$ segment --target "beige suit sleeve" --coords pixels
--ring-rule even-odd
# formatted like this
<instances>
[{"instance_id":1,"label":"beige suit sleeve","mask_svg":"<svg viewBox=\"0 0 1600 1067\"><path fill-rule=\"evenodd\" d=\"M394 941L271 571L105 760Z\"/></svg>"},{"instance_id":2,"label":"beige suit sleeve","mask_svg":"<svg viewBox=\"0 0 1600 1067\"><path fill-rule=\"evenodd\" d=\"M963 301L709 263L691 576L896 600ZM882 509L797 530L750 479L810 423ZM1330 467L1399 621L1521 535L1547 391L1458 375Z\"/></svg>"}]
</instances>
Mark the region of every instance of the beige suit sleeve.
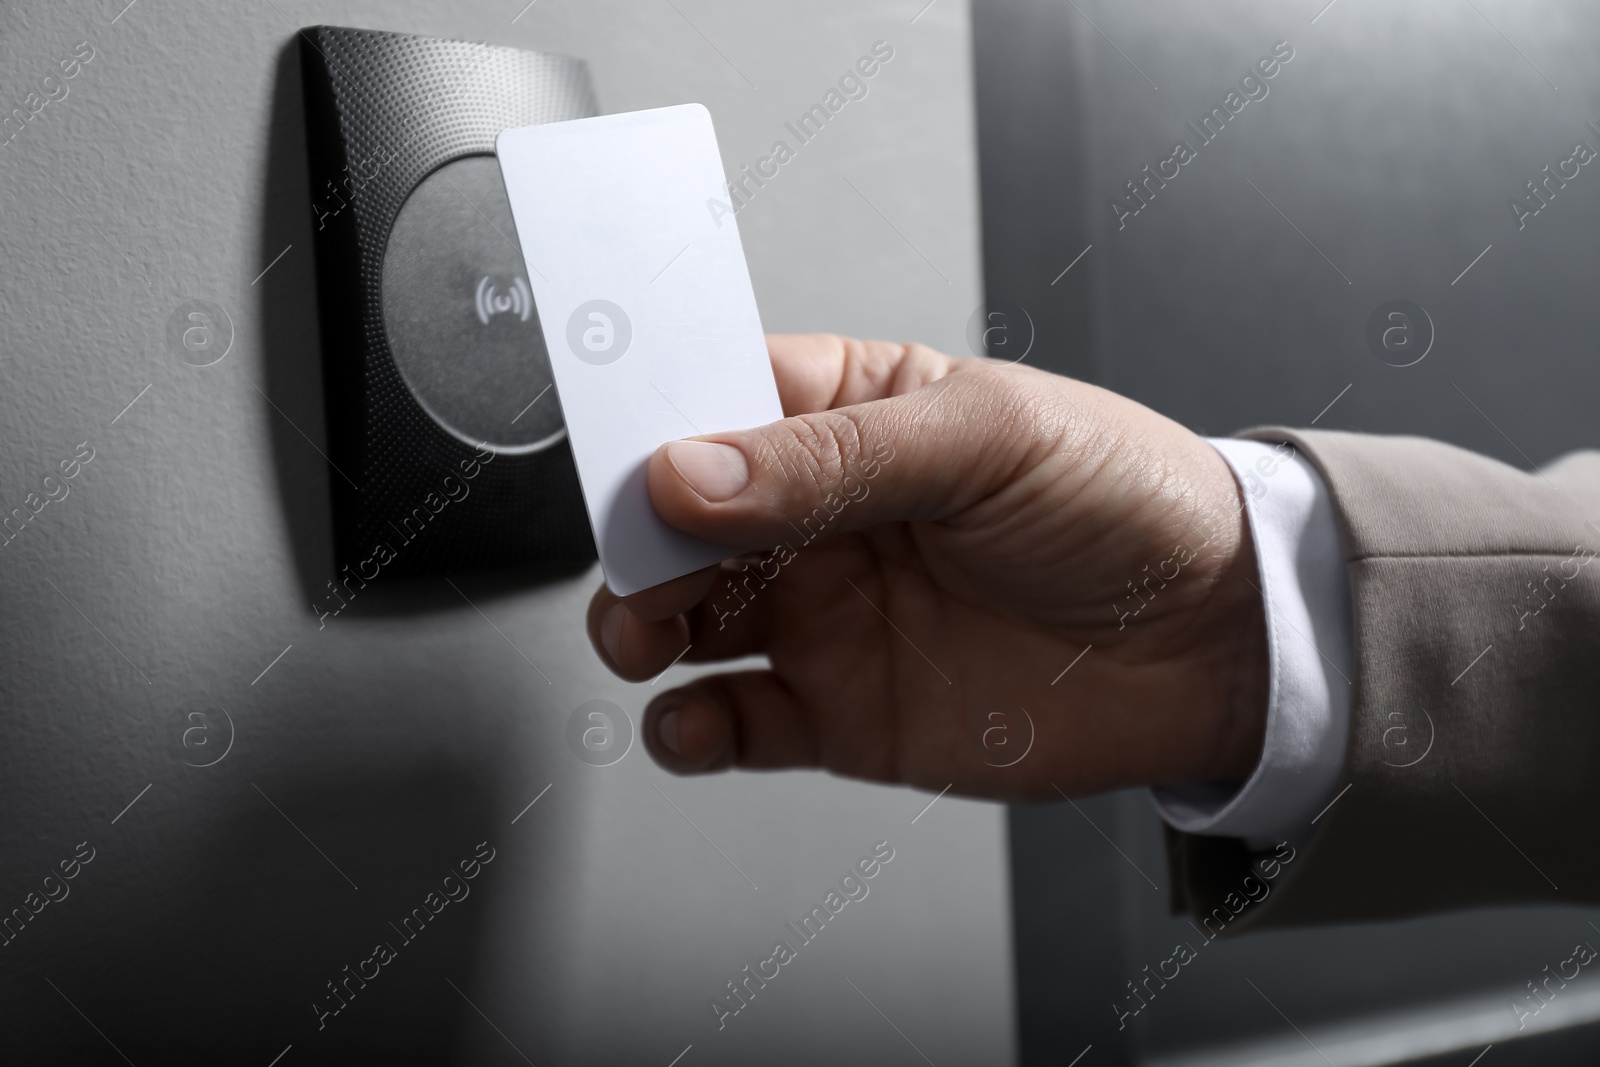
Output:
<instances>
[{"instance_id":1,"label":"beige suit sleeve","mask_svg":"<svg viewBox=\"0 0 1600 1067\"><path fill-rule=\"evenodd\" d=\"M1349 746L1340 794L1287 864L1269 866L1276 875L1263 890L1260 864L1241 841L1168 834L1177 908L1216 918L1231 934L1248 928L1396 918L1436 910L1522 902L1600 902L1600 674L1600 452L1578 452L1532 474L1467 451L1426 439L1272 429L1249 432L1248 437L1295 442L1324 475L1339 517L1352 595L1355 658Z\"/></svg>"}]
</instances>

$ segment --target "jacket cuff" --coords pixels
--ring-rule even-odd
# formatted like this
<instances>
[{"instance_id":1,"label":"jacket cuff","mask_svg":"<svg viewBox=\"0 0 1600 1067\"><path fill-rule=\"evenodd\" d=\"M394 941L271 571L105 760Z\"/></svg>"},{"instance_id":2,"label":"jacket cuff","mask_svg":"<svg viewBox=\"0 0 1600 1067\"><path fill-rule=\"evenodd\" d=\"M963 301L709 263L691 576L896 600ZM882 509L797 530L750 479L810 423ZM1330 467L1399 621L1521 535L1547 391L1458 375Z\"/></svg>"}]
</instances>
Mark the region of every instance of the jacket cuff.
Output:
<instances>
[{"instance_id":1,"label":"jacket cuff","mask_svg":"<svg viewBox=\"0 0 1600 1067\"><path fill-rule=\"evenodd\" d=\"M1391 919L1456 908L1550 901L1600 901L1600 850L1574 845L1582 814L1600 807L1600 782L1593 765L1600 748L1600 717L1593 714L1600 683L1594 636L1600 632L1600 527L1600 454L1579 453L1532 473L1441 443L1424 439L1275 429L1250 431L1255 440L1288 440L1314 463L1328 485L1344 546L1354 625L1354 694L1341 789L1267 899L1242 911L1228 932L1251 928ZM1245 842L1168 832L1177 907L1206 915L1254 874Z\"/></svg>"}]
</instances>

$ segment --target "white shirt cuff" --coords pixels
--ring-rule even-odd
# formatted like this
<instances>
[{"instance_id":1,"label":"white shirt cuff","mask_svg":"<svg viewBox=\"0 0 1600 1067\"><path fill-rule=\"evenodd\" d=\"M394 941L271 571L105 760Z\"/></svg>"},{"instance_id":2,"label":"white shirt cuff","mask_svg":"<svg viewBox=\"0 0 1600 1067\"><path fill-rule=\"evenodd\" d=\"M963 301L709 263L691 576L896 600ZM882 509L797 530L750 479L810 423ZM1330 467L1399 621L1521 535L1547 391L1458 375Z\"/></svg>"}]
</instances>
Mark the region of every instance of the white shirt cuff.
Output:
<instances>
[{"instance_id":1,"label":"white shirt cuff","mask_svg":"<svg viewBox=\"0 0 1600 1067\"><path fill-rule=\"evenodd\" d=\"M1243 786L1194 785L1151 790L1156 807L1168 824L1185 833L1281 840L1308 836L1313 821L1332 799L1343 768L1352 695L1353 637L1347 573L1330 496L1318 472L1287 443L1276 445L1237 439L1207 439L1227 461L1241 487L1255 548L1267 630L1269 683L1264 747L1259 765Z\"/></svg>"}]
</instances>

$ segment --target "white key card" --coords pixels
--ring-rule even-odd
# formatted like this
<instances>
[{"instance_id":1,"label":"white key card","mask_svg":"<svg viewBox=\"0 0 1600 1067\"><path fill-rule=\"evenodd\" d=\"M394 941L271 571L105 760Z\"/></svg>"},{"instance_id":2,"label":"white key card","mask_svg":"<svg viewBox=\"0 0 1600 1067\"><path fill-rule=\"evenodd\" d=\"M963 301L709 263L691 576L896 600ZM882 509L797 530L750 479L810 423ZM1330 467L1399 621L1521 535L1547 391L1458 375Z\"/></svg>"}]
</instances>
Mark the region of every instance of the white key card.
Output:
<instances>
[{"instance_id":1,"label":"white key card","mask_svg":"<svg viewBox=\"0 0 1600 1067\"><path fill-rule=\"evenodd\" d=\"M669 440L755 426L783 417L709 112L700 104L685 105L511 129L498 135L497 152L607 585L624 596L713 564L738 551L683 534L661 521L648 500L644 465L656 448Z\"/></svg>"}]
</instances>

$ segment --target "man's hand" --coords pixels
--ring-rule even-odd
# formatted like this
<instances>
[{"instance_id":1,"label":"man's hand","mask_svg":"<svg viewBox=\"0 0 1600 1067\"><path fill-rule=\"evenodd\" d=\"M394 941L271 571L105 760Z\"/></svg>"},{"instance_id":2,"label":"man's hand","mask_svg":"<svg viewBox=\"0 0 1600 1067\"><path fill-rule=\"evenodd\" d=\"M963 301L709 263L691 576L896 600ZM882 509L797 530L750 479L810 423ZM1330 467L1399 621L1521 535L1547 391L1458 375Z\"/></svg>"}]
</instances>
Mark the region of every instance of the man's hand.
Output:
<instances>
[{"instance_id":1,"label":"man's hand","mask_svg":"<svg viewBox=\"0 0 1600 1067\"><path fill-rule=\"evenodd\" d=\"M591 638L612 670L629 679L650 679L674 661L709 662L765 654L771 669L711 675L653 700L642 730L654 759L679 774L743 768L820 767L846 775L1010 800L1051 799L1133 785L1243 781L1260 756L1266 709L1266 647L1254 555L1236 481L1220 456L1200 438L1151 410L1098 388L1025 367L950 358L927 348L809 335L768 337L786 419L764 427L664 445L650 460L647 479L655 508L674 527L719 543L765 550L621 599L601 587L587 616Z\"/></svg>"}]
</instances>

